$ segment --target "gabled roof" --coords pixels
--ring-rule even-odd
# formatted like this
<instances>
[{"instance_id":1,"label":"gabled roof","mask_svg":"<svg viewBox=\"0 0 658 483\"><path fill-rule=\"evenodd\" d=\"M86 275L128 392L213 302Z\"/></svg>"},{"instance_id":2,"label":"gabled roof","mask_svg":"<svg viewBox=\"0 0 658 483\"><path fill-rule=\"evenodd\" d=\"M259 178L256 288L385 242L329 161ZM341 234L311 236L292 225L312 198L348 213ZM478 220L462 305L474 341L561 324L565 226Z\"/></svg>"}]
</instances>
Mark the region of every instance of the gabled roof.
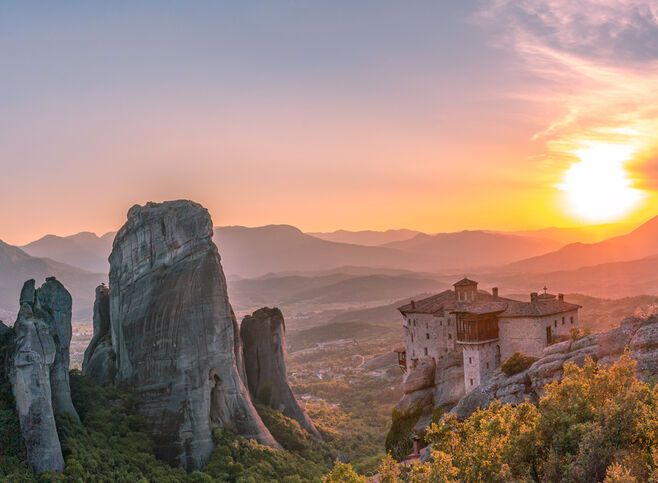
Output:
<instances>
[{"instance_id":1,"label":"gabled roof","mask_svg":"<svg viewBox=\"0 0 658 483\"><path fill-rule=\"evenodd\" d=\"M455 287L468 286L477 286L478 282L468 279L466 277L452 285Z\"/></svg>"}]
</instances>

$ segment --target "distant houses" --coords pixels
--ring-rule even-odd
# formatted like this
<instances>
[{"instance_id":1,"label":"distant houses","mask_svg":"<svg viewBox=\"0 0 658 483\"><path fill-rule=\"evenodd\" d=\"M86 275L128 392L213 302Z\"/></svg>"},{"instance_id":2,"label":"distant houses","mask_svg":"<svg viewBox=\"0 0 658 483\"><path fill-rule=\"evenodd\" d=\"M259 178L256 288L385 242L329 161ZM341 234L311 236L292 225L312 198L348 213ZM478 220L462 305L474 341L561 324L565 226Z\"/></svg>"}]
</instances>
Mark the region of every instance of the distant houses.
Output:
<instances>
[{"instance_id":1,"label":"distant houses","mask_svg":"<svg viewBox=\"0 0 658 483\"><path fill-rule=\"evenodd\" d=\"M446 356L461 353L463 359L465 392L469 392L489 379L505 360L516 352L538 357L546 346L569 337L570 330L579 326L578 313L580 306L565 301L563 294L531 293L529 302L525 302L499 296L497 288L493 288L491 293L478 289L478 282L465 278L453 284L453 290L448 290L421 300L413 301L399 308L404 320L405 347L397 350L401 364L408 370L416 366L420 358L432 358L437 364Z\"/></svg>"}]
</instances>

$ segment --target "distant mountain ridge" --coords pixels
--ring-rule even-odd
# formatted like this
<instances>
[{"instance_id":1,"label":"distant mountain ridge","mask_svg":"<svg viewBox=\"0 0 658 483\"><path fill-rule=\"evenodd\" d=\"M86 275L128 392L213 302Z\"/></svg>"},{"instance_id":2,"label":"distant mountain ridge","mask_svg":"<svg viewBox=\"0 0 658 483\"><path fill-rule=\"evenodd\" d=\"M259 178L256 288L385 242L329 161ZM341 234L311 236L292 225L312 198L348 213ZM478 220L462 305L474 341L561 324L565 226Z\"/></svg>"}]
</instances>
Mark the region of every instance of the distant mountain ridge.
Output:
<instances>
[{"instance_id":1,"label":"distant mountain ridge","mask_svg":"<svg viewBox=\"0 0 658 483\"><path fill-rule=\"evenodd\" d=\"M53 276L64 283L74 298L73 312L75 317L91 318L94 295L94 286L107 280L107 275L93 273L47 258L34 257L19 248L0 241L0 313L8 319L4 322L13 323L13 318L18 311L18 295L25 281L34 278L40 284L46 277Z\"/></svg>"},{"instance_id":2,"label":"distant mountain ridge","mask_svg":"<svg viewBox=\"0 0 658 483\"><path fill-rule=\"evenodd\" d=\"M100 236L90 232L82 232L73 235L61 237L54 235L47 235L35 241L21 247L26 253L35 257L46 257L93 272L104 273L109 272L109 265L107 260L111 250L115 232L110 232Z\"/></svg>"},{"instance_id":3,"label":"distant mountain ridge","mask_svg":"<svg viewBox=\"0 0 658 483\"><path fill-rule=\"evenodd\" d=\"M575 243L567 245L553 252L533 257L512 263L508 267L509 271L526 273L539 272L549 272L557 270L572 269L616 262L636 260L653 255L658 254L658 217L655 217L627 234L618 236L596 243Z\"/></svg>"},{"instance_id":4,"label":"distant mountain ridge","mask_svg":"<svg viewBox=\"0 0 658 483\"><path fill-rule=\"evenodd\" d=\"M433 235L419 234L408 240L389 243L383 246L408 253L421 254L425 260L432 263L438 267L457 269L502 265L530 256L541 254L557 249L562 244L550 239L509 234L480 231L461 231L463 232L445 233Z\"/></svg>"},{"instance_id":5,"label":"distant mountain ridge","mask_svg":"<svg viewBox=\"0 0 658 483\"><path fill-rule=\"evenodd\" d=\"M308 234L321 239L329 241L362 245L367 246L378 246L393 242L407 240L421 233L420 231L405 229L389 229L384 231L362 230L358 231L338 230L331 232L308 232Z\"/></svg>"}]
</instances>

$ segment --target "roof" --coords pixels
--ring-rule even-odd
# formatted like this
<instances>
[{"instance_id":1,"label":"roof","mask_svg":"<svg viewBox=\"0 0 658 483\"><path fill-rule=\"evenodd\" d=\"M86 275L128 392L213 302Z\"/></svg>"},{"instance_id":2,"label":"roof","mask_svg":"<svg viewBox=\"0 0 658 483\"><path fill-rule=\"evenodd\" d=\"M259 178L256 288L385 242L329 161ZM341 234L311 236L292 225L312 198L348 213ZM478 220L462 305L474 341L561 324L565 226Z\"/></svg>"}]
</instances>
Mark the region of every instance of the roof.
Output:
<instances>
[{"instance_id":1,"label":"roof","mask_svg":"<svg viewBox=\"0 0 658 483\"><path fill-rule=\"evenodd\" d=\"M540 299L535 302L528 302L512 301L508 305L507 309L501 315L501 317L512 317L545 316L558 314L573 311L581 308L581 306L558 299Z\"/></svg>"},{"instance_id":2,"label":"roof","mask_svg":"<svg viewBox=\"0 0 658 483\"><path fill-rule=\"evenodd\" d=\"M538 297L536 301L525 302L502 297L496 297L485 291L480 290L476 293L475 302L458 302L455 291L447 290L438 294L406 304L397 309L403 314L415 313L436 315L444 312L477 314L478 315L492 313L499 314L500 317L532 317L553 315L573 311L579 309L579 305L570 303L555 297Z\"/></svg>"},{"instance_id":3,"label":"roof","mask_svg":"<svg viewBox=\"0 0 658 483\"><path fill-rule=\"evenodd\" d=\"M465 277L461 280L452 285L455 287L468 286L473 286L473 285L477 286L478 283Z\"/></svg>"}]
</instances>

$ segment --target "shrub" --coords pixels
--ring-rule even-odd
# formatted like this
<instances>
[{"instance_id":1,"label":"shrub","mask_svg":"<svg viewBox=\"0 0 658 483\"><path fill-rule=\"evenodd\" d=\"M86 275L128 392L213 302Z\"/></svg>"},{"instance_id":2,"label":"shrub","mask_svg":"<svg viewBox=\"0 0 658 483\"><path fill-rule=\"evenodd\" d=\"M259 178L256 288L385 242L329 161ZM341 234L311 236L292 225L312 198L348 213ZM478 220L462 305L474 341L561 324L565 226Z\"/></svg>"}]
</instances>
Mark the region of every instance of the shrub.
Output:
<instances>
[{"instance_id":1,"label":"shrub","mask_svg":"<svg viewBox=\"0 0 658 483\"><path fill-rule=\"evenodd\" d=\"M528 356L523 354L519 352L515 352L511 357L504 361L500 368L505 375L510 376L519 373L529 368L537 359L536 357Z\"/></svg>"},{"instance_id":2,"label":"shrub","mask_svg":"<svg viewBox=\"0 0 658 483\"><path fill-rule=\"evenodd\" d=\"M574 328L570 329L570 338L574 341L579 340L591 334L591 330L589 329Z\"/></svg>"}]
</instances>

